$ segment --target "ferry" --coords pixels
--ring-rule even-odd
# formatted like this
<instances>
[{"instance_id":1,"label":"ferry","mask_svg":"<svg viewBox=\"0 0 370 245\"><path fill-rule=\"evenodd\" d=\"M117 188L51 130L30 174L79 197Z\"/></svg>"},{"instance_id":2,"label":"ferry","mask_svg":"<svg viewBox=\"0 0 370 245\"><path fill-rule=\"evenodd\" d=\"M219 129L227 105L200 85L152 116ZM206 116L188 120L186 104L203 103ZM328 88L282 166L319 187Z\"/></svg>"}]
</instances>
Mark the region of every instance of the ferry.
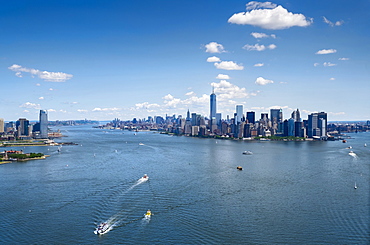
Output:
<instances>
[{"instance_id":1,"label":"ferry","mask_svg":"<svg viewBox=\"0 0 370 245\"><path fill-rule=\"evenodd\" d=\"M251 155L254 154L250 151L245 151L241 154L247 155Z\"/></svg>"}]
</instances>

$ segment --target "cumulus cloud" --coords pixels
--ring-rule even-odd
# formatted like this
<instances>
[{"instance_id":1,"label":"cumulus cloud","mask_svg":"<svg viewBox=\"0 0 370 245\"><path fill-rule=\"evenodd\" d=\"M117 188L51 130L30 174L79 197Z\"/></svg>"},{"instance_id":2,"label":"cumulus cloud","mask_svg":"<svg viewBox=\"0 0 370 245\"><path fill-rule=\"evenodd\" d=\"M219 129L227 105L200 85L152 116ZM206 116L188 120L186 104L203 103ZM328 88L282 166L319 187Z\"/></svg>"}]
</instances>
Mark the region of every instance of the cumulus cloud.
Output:
<instances>
[{"instance_id":1,"label":"cumulus cloud","mask_svg":"<svg viewBox=\"0 0 370 245\"><path fill-rule=\"evenodd\" d=\"M266 85L272 83L274 83L274 81L266 79L262 77L258 77L255 82L256 84L261 85Z\"/></svg>"},{"instance_id":2,"label":"cumulus cloud","mask_svg":"<svg viewBox=\"0 0 370 245\"><path fill-rule=\"evenodd\" d=\"M253 65L255 66L253 67L260 67L264 66L264 63L258 63Z\"/></svg>"},{"instance_id":3,"label":"cumulus cloud","mask_svg":"<svg viewBox=\"0 0 370 245\"><path fill-rule=\"evenodd\" d=\"M235 63L232 61L223 61L219 63L214 63L214 64L217 69L230 70L242 70L245 68L241 65L239 65Z\"/></svg>"},{"instance_id":4,"label":"cumulus cloud","mask_svg":"<svg viewBox=\"0 0 370 245\"><path fill-rule=\"evenodd\" d=\"M275 44L271 44L267 46L263 45L255 44L256 45L252 45L246 44L248 45L243 46L243 49L245 49L249 51L263 51L267 49L270 49L271 50L276 48L276 45Z\"/></svg>"},{"instance_id":5,"label":"cumulus cloud","mask_svg":"<svg viewBox=\"0 0 370 245\"><path fill-rule=\"evenodd\" d=\"M330 54L335 53L338 51L334 49L323 49L318 51L314 54Z\"/></svg>"},{"instance_id":6,"label":"cumulus cloud","mask_svg":"<svg viewBox=\"0 0 370 245\"><path fill-rule=\"evenodd\" d=\"M144 103L139 103L135 104L136 109L151 109L160 107L160 105L156 104L155 103L151 104L148 102L142 102Z\"/></svg>"},{"instance_id":7,"label":"cumulus cloud","mask_svg":"<svg viewBox=\"0 0 370 245\"><path fill-rule=\"evenodd\" d=\"M191 96L195 94L193 91L191 91L185 94L187 96Z\"/></svg>"},{"instance_id":8,"label":"cumulus cloud","mask_svg":"<svg viewBox=\"0 0 370 245\"><path fill-rule=\"evenodd\" d=\"M349 58L340 58L337 60L345 61L349 60Z\"/></svg>"},{"instance_id":9,"label":"cumulus cloud","mask_svg":"<svg viewBox=\"0 0 370 245\"><path fill-rule=\"evenodd\" d=\"M210 43L205 45L206 49L206 52L211 53L220 53L225 52L223 45L219 44L216 42L210 42Z\"/></svg>"},{"instance_id":10,"label":"cumulus cloud","mask_svg":"<svg viewBox=\"0 0 370 245\"><path fill-rule=\"evenodd\" d=\"M41 109L41 108L40 104L30 103L32 102L27 102L19 106L22 108L37 109Z\"/></svg>"},{"instance_id":11,"label":"cumulus cloud","mask_svg":"<svg viewBox=\"0 0 370 245\"><path fill-rule=\"evenodd\" d=\"M337 21L333 23L334 22L329 21L326 17L323 16L323 21L328 24L328 25L332 27L336 26L340 26L345 22L341 20L342 21Z\"/></svg>"},{"instance_id":12,"label":"cumulus cloud","mask_svg":"<svg viewBox=\"0 0 370 245\"><path fill-rule=\"evenodd\" d=\"M22 77L22 72L31 74L31 76L37 76L41 79L45 81L54 82L64 82L70 79L74 76L73 75L61 72L57 72L41 71L36 69L23 67L19 65L15 64L7 68L17 73L14 74L19 77Z\"/></svg>"},{"instance_id":13,"label":"cumulus cloud","mask_svg":"<svg viewBox=\"0 0 370 245\"><path fill-rule=\"evenodd\" d=\"M284 8L280 5L278 6L270 2L258 2L254 1L250 2L246 5L248 11L246 12L237 13L230 17L228 21L230 23L245 25L251 25L260 27L266 29L270 29L274 30L281 29L286 29L295 26L303 27L308 26L312 23L312 20L308 20L303 14L294 14L290 12Z\"/></svg>"},{"instance_id":14,"label":"cumulus cloud","mask_svg":"<svg viewBox=\"0 0 370 245\"><path fill-rule=\"evenodd\" d=\"M231 78L227 75L223 74L217 74L219 75L215 78L217 79L221 79L226 80Z\"/></svg>"},{"instance_id":15,"label":"cumulus cloud","mask_svg":"<svg viewBox=\"0 0 370 245\"><path fill-rule=\"evenodd\" d=\"M332 78L329 79L332 81L334 81L336 79L332 77Z\"/></svg>"},{"instance_id":16,"label":"cumulus cloud","mask_svg":"<svg viewBox=\"0 0 370 245\"><path fill-rule=\"evenodd\" d=\"M209 57L207 58L207 62L220 62L221 61L220 58L219 58L215 56L211 56L213 57Z\"/></svg>"},{"instance_id":17,"label":"cumulus cloud","mask_svg":"<svg viewBox=\"0 0 370 245\"><path fill-rule=\"evenodd\" d=\"M269 35L264 33L262 33L252 32L251 34L254 38L258 39L263 38L267 38L271 37L272 38L276 38L276 35L274 34Z\"/></svg>"},{"instance_id":18,"label":"cumulus cloud","mask_svg":"<svg viewBox=\"0 0 370 245\"><path fill-rule=\"evenodd\" d=\"M237 98L248 98L249 96L245 88L241 88L225 80L222 80L218 83L211 83L212 87L214 87L218 100L223 101L224 101Z\"/></svg>"}]
</instances>

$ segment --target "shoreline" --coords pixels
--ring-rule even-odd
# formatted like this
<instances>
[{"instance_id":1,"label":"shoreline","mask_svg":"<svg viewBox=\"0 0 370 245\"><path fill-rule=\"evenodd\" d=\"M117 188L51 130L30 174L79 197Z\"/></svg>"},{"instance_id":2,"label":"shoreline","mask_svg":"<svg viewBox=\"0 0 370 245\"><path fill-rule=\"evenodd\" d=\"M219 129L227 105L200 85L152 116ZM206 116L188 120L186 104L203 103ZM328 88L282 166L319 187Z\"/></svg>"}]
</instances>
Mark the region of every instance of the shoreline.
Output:
<instances>
[{"instance_id":1,"label":"shoreline","mask_svg":"<svg viewBox=\"0 0 370 245\"><path fill-rule=\"evenodd\" d=\"M22 159L11 161L2 161L1 160L0 165L3 164L11 163L16 162L22 162L34 160L42 160L48 158L46 157L50 157L50 155L45 155L41 157L30 158Z\"/></svg>"}]
</instances>

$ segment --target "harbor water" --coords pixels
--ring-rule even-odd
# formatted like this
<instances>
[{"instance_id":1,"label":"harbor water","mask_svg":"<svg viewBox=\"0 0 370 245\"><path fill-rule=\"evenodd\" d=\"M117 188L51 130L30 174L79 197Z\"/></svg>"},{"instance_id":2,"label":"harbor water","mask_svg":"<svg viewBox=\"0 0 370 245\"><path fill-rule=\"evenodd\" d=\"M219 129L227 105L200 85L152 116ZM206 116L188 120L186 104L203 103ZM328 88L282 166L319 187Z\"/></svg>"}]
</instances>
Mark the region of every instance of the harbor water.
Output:
<instances>
[{"instance_id":1,"label":"harbor water","mask_svg":"<svg viewBox=\"0 0 370 245\"><path fill-rule=\"evenodd\" d=\"M341 141L303 142L222 140L172 136L151 132L137 132L96 129L89 126L58 127L66 137L57 141L78 143L61 147L59 152L57 146L0 148L0 151L21 149L25 152L41 152L51 156L45 159L4 164L0 165L1 190L0 195L0 206L3 230L0 234L1 244L370 244L370 133L348 134L352 137L345 144ZM108 223L111 229L103 235L94 234L95 228L102 222ZM148 208L152 213L151 219L143 219ZM145 174L149 174L149 181L137 181ZM253 155L243 155L243 151L251 151ZM237 166L241 166L243 171L237 170ZM356 155L348 155L351 150Z\"/></svg>"}]
</instances>

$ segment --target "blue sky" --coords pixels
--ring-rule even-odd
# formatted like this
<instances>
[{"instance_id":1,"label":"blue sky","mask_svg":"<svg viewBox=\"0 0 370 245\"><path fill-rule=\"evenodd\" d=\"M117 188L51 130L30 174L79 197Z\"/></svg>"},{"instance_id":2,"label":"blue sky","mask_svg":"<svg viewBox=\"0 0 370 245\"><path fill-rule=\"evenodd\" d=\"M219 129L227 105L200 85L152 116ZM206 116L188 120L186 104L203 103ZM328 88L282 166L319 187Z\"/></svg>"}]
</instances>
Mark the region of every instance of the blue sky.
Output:
<instances>
[{"instance_id":1,"label":"blue sky","mask_svg":"<svg viewBox=\"0 0 370 245\"><path fill-rule=\"evenodd\" d=\"M307 118L307 114L320 111L327 111L329 121L370 120L369 80L370 37L368 28L370 7L370 1L308 1L304 0L263 2L214 0L182 1L161 0L153 1L81 1L71 0L55 1L4 1L0 10L0 93L0 117L8 121L24 117L37 121L39 109L48 110L49 120L89 119L100 120L143 118L148 116L185 115L187 110L209 116L209 96L214 86L217 97L217 111L222 113L223 118L234 113L236 105L244 105L244 111L269 112L271 108L283 108L284 118L289 118L292 111L298 107L303 118Z\"/></svg>"}]
</instances>

